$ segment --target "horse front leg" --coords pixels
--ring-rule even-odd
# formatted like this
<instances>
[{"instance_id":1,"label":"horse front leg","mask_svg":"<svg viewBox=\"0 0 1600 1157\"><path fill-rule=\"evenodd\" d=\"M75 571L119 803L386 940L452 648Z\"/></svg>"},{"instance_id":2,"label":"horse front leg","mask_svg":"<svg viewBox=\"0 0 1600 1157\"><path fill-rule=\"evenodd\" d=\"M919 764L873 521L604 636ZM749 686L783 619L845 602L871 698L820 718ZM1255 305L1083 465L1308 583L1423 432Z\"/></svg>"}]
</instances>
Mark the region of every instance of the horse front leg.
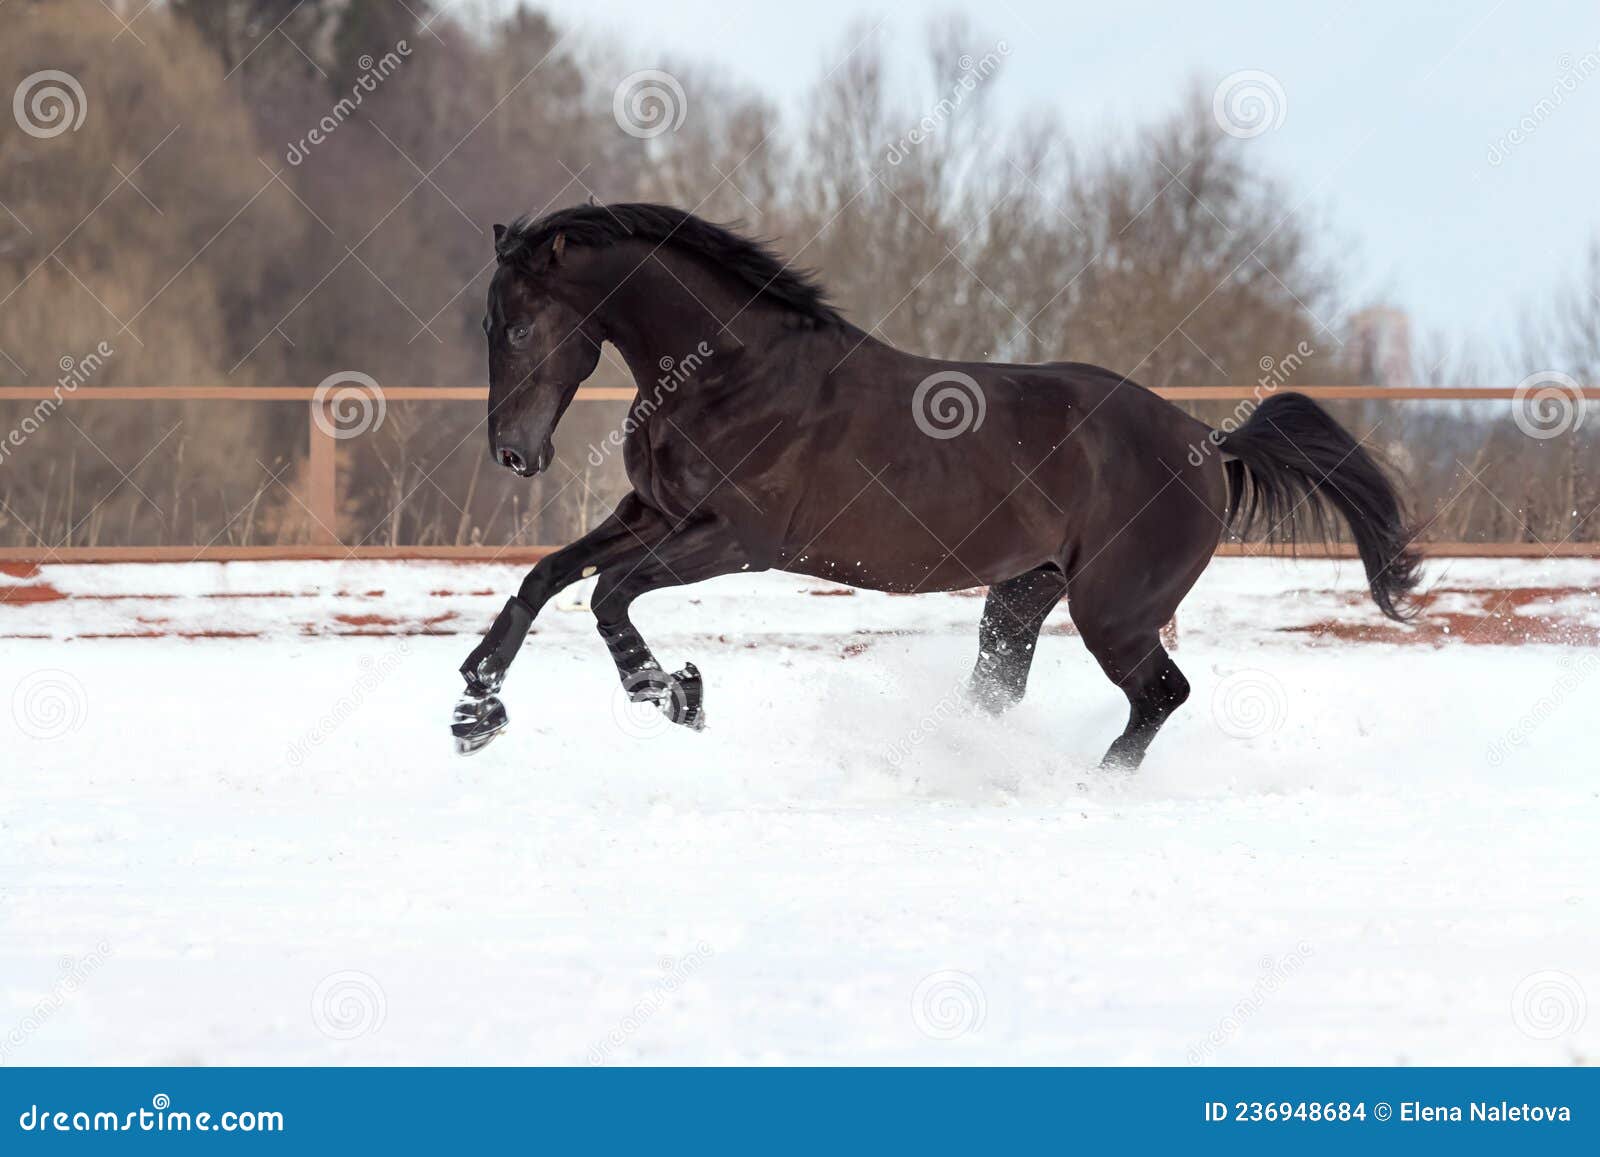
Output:
<instances>
[{"instance_id":1,"label":"horse front leg","mask_svg":"<svg viewBox=\"0 0 1600 1157\"><path fill-rule=\"evenodd\" d=\"M701 674L692 662L668 676L632 623L628 613L634 599L649 591L693 583L734 572L756 569L741 546L719 523L708 521L673 532L635 566L603 568L591 602L598 630L612 657L625 693L633 703L651 703L672 722L699 731L705 727Z\"/></svg>"},{"instance_id":2,"label":"horse front leg","mask_svg":"<svg viewBox=\"0 0 1600 1157\"><path fill-rule=\"evenodd\" d=\"M630 493L607 519L586 535L541 560L526 576L517 595L508 600L480 643L459 668L467 688L454 709L451 728L458 754L470 754L482 749L508 725L508 715L498 695L506 675L536 617L551 597L572 583L610 566L635 567L672 529L664 517Z\"/></svg>"}]
</instances>

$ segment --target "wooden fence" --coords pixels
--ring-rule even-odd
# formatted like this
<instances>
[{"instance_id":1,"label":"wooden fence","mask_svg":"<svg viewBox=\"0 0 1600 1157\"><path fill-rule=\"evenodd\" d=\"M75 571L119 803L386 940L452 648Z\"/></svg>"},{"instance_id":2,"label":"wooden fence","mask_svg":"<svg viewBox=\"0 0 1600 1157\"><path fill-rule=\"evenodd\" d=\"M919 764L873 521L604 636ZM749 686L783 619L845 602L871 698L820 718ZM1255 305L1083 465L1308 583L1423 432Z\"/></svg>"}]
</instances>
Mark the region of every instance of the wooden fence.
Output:
<instances>
[{"instance_id":1,"label":"wooden fence","mask_svg":"<svg viewBox=\"0 0 1600 1157\"><path fill-rule=\"evenodd\" d=\"M306 504L315 519L317 541L302 545L228 546L0 547L0 563L225 561L292 559L428 559L532 563L557 548L552 545L519 547L471 546L425 547L391 546L343 546L329 529L338 526L338 480L336 423L331 413L317 414L317 406L330 407L331 399L319 402L314 387L83 387L59 397L65 405L103 401L152 401L299 402L307 405L308 460ZM1514 388L1394 388L1374 386L1288 387L1298 393L1325 400L1442 401L1510 401L1519 397ZM1600 543L1563 543L1551 548L1535 543L1444 543L1420 543L1425 553L1437 557L1600 557ZM482 387L384 387L384 401L469 402L482 406L486 395ZM1166 399L1182 402L1250 400L1259 396L1261 386L1167 388L1155 391ZM628 401L636 395L632 386L584 386L575 395L579 402ZM56 387L0 387L0 402L58 400ZM1301 557L1355 557L1352 545L1343 544L1333 547L1301 546ZM1251 544L1222 544L1219 555L1276 554L1276 548ZM1584 400L1600 402L1600 387L1583 388Z\"/></svg>"}]
</instances>

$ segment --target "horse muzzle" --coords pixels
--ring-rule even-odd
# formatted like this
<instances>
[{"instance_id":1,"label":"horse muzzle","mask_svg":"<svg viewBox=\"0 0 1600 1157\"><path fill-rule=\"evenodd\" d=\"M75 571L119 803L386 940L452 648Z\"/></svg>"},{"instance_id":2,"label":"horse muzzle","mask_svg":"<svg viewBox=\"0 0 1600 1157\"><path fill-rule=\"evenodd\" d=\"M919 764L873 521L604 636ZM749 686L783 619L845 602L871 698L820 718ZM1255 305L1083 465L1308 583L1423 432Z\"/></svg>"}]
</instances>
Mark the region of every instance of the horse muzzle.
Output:
<instances>
[{"instance_id":1,"label":"horse muzzle","mask_svg":"<svg viewBox=\"0 0 1600 1157\"><path fill-rule=\"evenodd\" d=\"M498 447L496 451L496 459L500 465L525 478L531 478L545 471L554 460L553 441L547 436L540 444L536 453L530 454L527 450L516 444L508 444Z\"/></svg>"}]
</instances>

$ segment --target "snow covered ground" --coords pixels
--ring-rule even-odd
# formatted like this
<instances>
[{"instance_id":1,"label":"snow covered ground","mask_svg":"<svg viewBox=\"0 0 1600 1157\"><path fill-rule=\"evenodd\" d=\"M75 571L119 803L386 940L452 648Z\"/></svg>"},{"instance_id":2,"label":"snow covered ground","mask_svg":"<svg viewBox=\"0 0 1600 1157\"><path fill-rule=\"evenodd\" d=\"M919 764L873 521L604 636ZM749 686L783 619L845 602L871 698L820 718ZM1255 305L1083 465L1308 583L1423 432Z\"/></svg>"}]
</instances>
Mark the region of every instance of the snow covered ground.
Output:
<instances>
[{"instance_id":1,"label":"snow covered ground","mask_svg":"<svg viewBox=\"0 0 1600 1157\"><path fill-rule=\"evenodd\" d=\"M508 682L512 730L470 761L451 754L446 724L462 656L516 583L520 567L400 564L60 567L0 579L0 1061L7 1063L1594 1063L1600 1052L1600 787L1599 565L1579 562L1435 564L1450 639L1430 645L1343 641L1292 627L1377 621L1351 565L1218 560L1182 612L1179 661L1196 690L1132 779L1093 770L1126 708L1074 637L1046 636L1026 703L999 722L970 713L959 692L975 653L976 597L840 595L791 576L745 576L645 598L635 618L667 666L693 660L706 676L707 732L675 730L623 702L588 614L548 611ZM1520 647L1470 638L1473 620L1537 624Z\"/></svg>"}]
</instances>

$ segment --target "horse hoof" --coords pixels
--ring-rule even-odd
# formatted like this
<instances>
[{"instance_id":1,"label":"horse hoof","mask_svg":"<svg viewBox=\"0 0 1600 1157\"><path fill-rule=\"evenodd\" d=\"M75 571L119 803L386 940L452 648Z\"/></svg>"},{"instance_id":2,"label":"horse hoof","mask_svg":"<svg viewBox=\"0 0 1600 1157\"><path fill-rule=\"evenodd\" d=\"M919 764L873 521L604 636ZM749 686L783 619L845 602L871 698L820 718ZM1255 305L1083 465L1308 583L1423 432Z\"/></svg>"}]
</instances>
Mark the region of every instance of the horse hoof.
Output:
<instances>
[{"instance_id":1,"label":"horse hoof","mask_svg":"<svg viewBox=\"0 0 1600 1157\"><path fill-rule=\"evenodd\" d=\"M1139 772L1143 759L1143 753L1125 752L1114 749L1107 752L1098 766L1099 771L1131 777Z\"/></svg>"},{"instance_id":2,"label":"horse hoof","mask_svg":"<svg viewBox=\"0 0 1600 1157\"><path fill-rule=\"evenodd\" d=\"M669 676L657 668L638 673L624 681L624 687L633 702L650 702L672 722L698 732L705 729L705 717L703 705L703 683L697 668L688 662L683 669Z\"/></svg>"},{"instance_id":3,"label":"horse hoof","mask_svg":"<svg viewBox=\"0 0 1600 1157\"><path fill-rule=\"evenodd\" d=\"M468 695L459 700L453 711L451 729L457 755L471 755L485 747L508 726L509 720L505 707L497 696L489 695L479 698Z\"/></svg>"},{"instance_id":4,"label":"horse hoof","mask_svg":"<svg viewBox=\"0 0 1600 1157\"><path fill-rule=\"evenodd\" d=\"M696 732L703 731L706 725L703 703L703 683L697 668L691 663L686 663L684 668L672 676L673 687L672 692L664 703L659 704L672 722L685 726Z\"/></svg>"},{"instance_id":5,"label":"horse hoof","mask_svg":"<svg viewBox=\"0 0 1600 1157\"><path fill-rule=\"evenodd\" d=\"M997 682L974 677L967 685L966 692L968 700L979 709L992 716L1000 716L1021 702L1021 695Z\"/></svg>"}]
</instances>

